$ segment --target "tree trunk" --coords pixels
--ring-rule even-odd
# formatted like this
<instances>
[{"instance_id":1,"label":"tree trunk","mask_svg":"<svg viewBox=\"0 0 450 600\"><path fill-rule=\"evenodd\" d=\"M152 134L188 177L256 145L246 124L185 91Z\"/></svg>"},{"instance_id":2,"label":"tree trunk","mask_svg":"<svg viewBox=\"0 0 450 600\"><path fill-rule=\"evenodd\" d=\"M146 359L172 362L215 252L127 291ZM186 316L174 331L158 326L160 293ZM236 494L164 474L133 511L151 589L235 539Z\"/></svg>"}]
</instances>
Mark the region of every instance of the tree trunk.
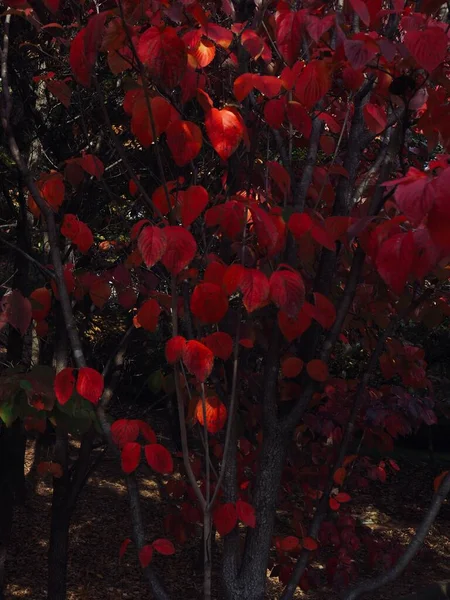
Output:
<instances>
[{"instance_id":1,"label":"tree trunk","mask_svg":"<svg viewBox=\"0 0 450 600\"><path fill-rule=\"evenodd\" d=\"M69 537L70 515L64 502L58 507L53 506L52 510L50 540L48 556L48 600L66 600Z\"/></svg>"},{"instance_id":2,"label":"tree trunk","mask_svg":"<svg viewBox=\"0 0 450 600\"><path fill-rule=\"evenodd\" d=\"M229 581L225 574L224 581L226 600L264 600L267 576L266 575L272 538L275 514L286 449L286 442L287 436L283 437L276 431L269 433L263 445L253 499L256 516L256 527L248 530L242 565L237 580L231 576Z\"/></svg>"}]
</instances>

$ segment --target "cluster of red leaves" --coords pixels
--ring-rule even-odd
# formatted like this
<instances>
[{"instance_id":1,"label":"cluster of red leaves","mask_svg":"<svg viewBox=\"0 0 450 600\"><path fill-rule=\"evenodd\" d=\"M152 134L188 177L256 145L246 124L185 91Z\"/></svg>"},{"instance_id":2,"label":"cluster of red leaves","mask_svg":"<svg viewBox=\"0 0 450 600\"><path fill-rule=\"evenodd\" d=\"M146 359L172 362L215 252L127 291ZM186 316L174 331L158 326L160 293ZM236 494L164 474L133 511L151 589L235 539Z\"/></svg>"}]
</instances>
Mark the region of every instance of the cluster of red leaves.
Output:
<instances>
[{"instance_id":1,"label":"cluster of red leaves","mask_svg":"<svg viewBox=\"0 0 450 600\"><path fill-rule=\"evenodd\" d=\"M147 442L144 446L144 454L148 465L155 471L162 474L172 473L173 469L173 461L169 452L165 447L158 443L155 433L149 425L141 420L137 420L119 419L112 424L111 429L111 434L113 440L121 450L121 456L122 468L125 473L129 474L135 471L140 463L142 450L142 445L136 441L140 435Z\"/></svg>"},{"instance_id":2,"label":"cluster of red leaves","mask_svg":"<svg viewBox=\"0 0 450 600\"><path fill-rule=\"evenodd\" d=\"M79 369L67 368L62 369L56 376L54 382L54 389L57 400L62 405L66 404L70 399L75 391L83 398L95 405L97 404L103 392L104 386L103 376L97 371L89 367L84 367Z\"/></svg>"}]
</instances>

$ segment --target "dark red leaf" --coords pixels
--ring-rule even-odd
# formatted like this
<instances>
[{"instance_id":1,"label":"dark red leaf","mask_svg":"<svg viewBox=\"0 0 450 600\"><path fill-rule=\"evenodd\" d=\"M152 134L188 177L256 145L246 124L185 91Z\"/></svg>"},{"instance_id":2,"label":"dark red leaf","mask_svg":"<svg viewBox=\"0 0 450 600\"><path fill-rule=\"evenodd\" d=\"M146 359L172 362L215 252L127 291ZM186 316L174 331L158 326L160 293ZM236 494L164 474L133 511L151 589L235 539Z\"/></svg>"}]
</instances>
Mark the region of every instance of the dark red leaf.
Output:
<instances>
[{"instance_id":1,"label":"dark red leaf","mask_svg":"<svg viewBox=\"0 0 450 600\"><path fill-rule=\"evenodd\" d=\"M213 514L213 521L216 527L218 532L221 536L225 536L233 530L237 523L238 518L235 505L232 503L225 503L227 504L222 504L217 507Z\"/></svg>"},{"instance_id":2,"label":"dark red leaf","mask_svg":"<svg viewBox=\"0 0 450 600\"><path fill-rule=\"evenodd\" d=\"M148 464L153 470L159 473L164 474L173 472L173 461L170 453L163 445L156 443L149 444L144 447L145 456Z\"/></svg>"},{"instance_id":3,"label":"dark red leaf","mask_svg":"<svg viewBox=\"0 0 450 600\"><path fill-rule=\"evenodd\" d=\"M139 464L141 456L141 445L136 442L126 442L121 451L121 462L122 470L127 474L129 474L136 470Z\"/></svg>"}]
</instances>

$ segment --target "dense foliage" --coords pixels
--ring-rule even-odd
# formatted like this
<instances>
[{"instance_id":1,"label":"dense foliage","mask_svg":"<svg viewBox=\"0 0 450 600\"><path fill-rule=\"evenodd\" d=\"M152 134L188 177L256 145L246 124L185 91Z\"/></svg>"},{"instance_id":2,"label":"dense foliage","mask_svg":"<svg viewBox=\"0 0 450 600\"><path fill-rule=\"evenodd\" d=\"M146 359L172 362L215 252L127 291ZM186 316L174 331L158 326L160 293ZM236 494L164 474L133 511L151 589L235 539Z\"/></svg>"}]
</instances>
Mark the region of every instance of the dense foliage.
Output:
<instances>
[{"instance_id":1,"label":"dense foliage","mask_svg":"<svg viewBox=\"0 0 450 600\"><path fill-rule=\"evenodd\" d=\"M278 1L124 0L76 4L65 0L9 0L2 16L2 165L4 208L0 244L15 262L12 273L5 264L1 314L7 364L1 372L0 402L3 498L6 503L1 544L6 547L17 489L17 472L23 469L23 432L55 432L53 458L39 463L40 474L53 476L53 506L49 561L49 599L65 599L68 531L76 500L91 470L90 453L98 437L108 441L127 479L133 529L120 552L136 550L155 599L171 598L170 591L151 566L154 551L169 557L203 527L204 598L211 598L214 580L228 599L262 600L268 571L284 584L283 600L292 598L296 589L330 585L346 591L357 581L356 555L367 552L371 566L382 563L387 573L344 594L349 600L390 580L408 564L429 529L450 486L450 476L437 477L433 501L412 544L401 557L397 547L379 546L352 516L351 499L374 481L389 482L398 468L395 461L370 458L360 448L391 450L397 438L436 420L433 389L422 347L401 334L410 323L438 327L449 314L447 261L450 254L449 81L449 9L440 0L396 0ZM129 339L137 333L145 351L140 358L153 394L171 406L175 446L167 448L146 420L109 413L120 378L136 376L126 359ZM171 503L162 531L146 531L141 519L135 473L144 463L162 480ZM110 351L106 358L98 353L88 326L97 314ZM217 532L223 573L212 573L212 544ZM290 533L274 536L274 514L283 510ZM68 440L81 435L80 454L74 464L69 459ZM122 340L114 342L106 330L114 320L126 328ZM326 566L324 570L311 567L312 556Z\"/></svg>"}]
</instances>

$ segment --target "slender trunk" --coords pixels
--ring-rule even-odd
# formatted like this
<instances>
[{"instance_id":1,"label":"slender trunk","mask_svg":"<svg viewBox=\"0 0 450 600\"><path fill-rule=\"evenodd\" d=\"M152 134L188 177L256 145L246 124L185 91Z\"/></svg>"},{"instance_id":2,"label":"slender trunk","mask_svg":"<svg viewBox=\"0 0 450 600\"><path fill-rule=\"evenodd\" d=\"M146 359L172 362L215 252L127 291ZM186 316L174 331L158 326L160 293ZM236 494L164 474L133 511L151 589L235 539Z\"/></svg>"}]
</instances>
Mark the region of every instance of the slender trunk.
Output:
<instances>
[{"instance_id":1,"label":"slender trunk","mask_svg":"<svg viewBox=\"0 0 450 600\"><path fill-rule=\"evenodd\" d=\"M285 457L287 436L281 436L276 430L271 432L263 443L253 501L257 518L256 527L248 531L242 564L236 586L232 588L225 583L227 600L264 600L265 594L267 565L269 558L278 495Z\"/></svg>"},{"instance_id":2,"label":"slender trunk","mask_svg":"<svg viewBox=\"0 0 450 600\"><path fill-rule=\"evenodd\" d=\"M52 509L51 525L50 542L48 556L48 600L66 600L67 573L69 538L70 515L65 504L60 507Z\"/></svg>"}]
</instances>

